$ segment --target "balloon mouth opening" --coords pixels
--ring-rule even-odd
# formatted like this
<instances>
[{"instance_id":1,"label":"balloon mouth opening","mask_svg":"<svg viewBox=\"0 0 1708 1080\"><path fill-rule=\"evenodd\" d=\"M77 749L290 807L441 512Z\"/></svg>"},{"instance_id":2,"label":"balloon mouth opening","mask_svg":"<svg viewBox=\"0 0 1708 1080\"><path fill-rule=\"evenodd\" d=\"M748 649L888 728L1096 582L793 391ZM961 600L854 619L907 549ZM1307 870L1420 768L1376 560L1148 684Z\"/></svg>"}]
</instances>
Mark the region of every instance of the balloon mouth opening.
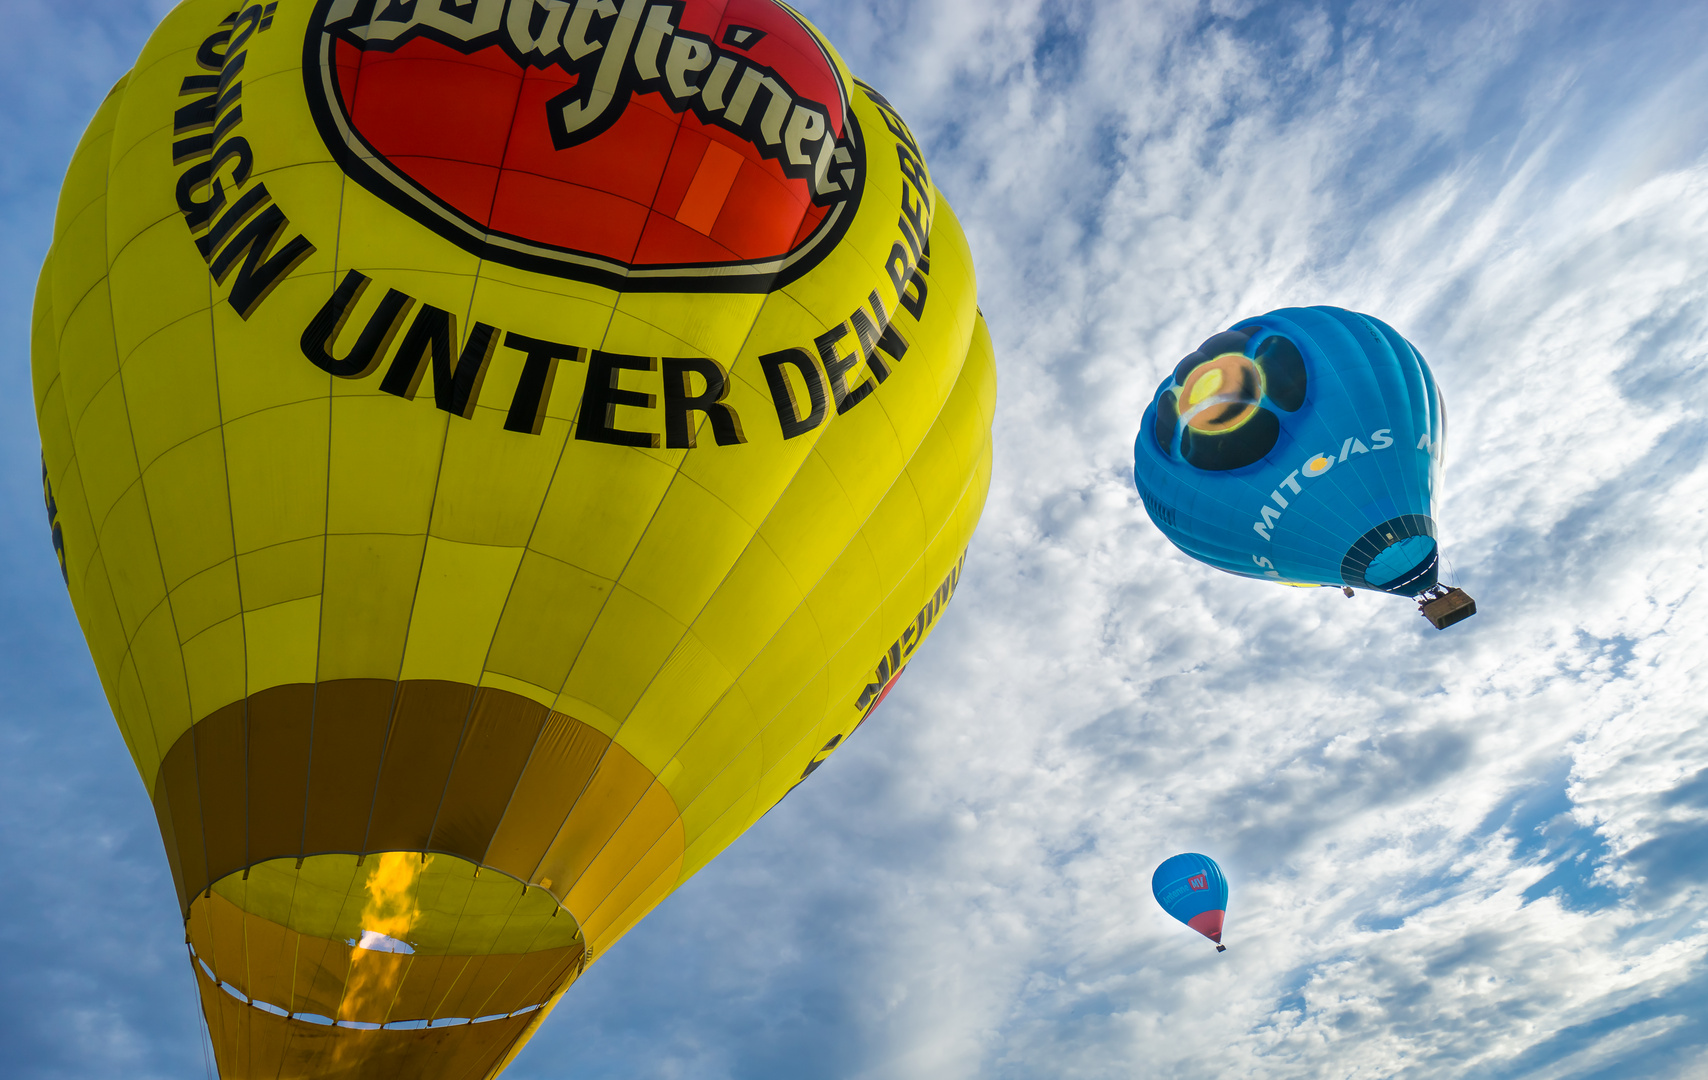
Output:
<instances>
[{"instance_id":1,"label":"balloon mouth opening","mask_svg":"<svg viewBox=\"0 0 1708 1080\"><path fill-rule=\"evenodd\" d=\"M267 860L221 878L193 901L186 920L187 946L210 1023L235 1009L255 1023L274 1023L243 1011L243 1005L286 1022L377 1033L512 1022L523 1025L579 977L589 961L583 929L543 884L523 886L504 873L481 874L477 863L445 853L386 851L359 857L339 853ZM280 955L296 958L286 965L273 962ZM464 972L448 984L446 972Z\"/></svg>"},{"instance_id":2,"label":"balloon mouth opening","mask_svg":"<svg viewBox=\"0 0 1708 1080\"><path fill-rule=\"evenodd\" d=\"M1418 536L1397 542L1380 554L1365 574L1375 589L1399 595L1413 596L1433 586L1437 580L1439 565L1439 551L1435 540L1430 537ZM1392 570L1397 566L1405 568L1396 574Z\"/></svg>"},{"instance_id":3,"label":"balloon mouth opening","mask_svg":"<svg viewBox=\"0 0 1708 1080\"><path fill-rule=\"evenodd\" d=\"M415 952L414 947L408 943L378 930L364 929L359 939L348 939L346 943L354 948L370 951L409 955Z\"/></svg>"},{"instance_id":4,"label":"balloon mouth opening","mask_svg":"<svg viewBox=\"0 0 1708 1080\"><path fill-rule=\"evenodd\" d=\"M334 1017L307 1011L292 1012L285 1007L258 997L249 997L238 985L220 979L191 943L189 950L193 968L205 994L213 990L221 991L236 1002L282 1019L322 1027L338 1028L356 1031L415 1031L432 1028L456 1027L490 1023L528 1016L547 1007L550 1001L543 1001L521 1007L508 1012L471 1017L443 1017L391 1020L376 1022Z\"/></svg>"},{"instance_id":5,"label":"balloon mouth opening","mask_svg":"<svg viewBox=\"0 0 1708 1080\"><path fill-rule=\"evenodd\" d=\"M1342 561L1341 576L1347 586L1406 596L1414 596L1434 586L1438 577L1440 555L1434 520L1426 515L1411 514L1390 519L1366 532L1350 547Z\"/></svg>"}]
</instances>

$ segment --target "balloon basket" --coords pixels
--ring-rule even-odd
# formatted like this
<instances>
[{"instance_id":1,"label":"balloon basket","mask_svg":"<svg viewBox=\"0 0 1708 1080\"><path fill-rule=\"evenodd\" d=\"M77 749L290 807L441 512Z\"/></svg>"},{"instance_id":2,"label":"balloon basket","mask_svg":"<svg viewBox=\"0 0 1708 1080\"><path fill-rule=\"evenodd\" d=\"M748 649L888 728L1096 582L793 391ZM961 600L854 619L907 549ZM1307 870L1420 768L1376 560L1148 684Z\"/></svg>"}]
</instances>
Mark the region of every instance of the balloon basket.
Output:
<instances>
[{"instance_id":1,"label":"balloon basket","mask_svg":"<svg viewBox=\"0 0 1708 1080\"><path fill-rule=\"evenodd\" d=\"M1226 952L1226 946L1219 943L1216 947L1216 951L1219 953Z\"/></svg>"},{"instance_id":2,"label":"balloon basket","mask_svg":"<svg viewBox=\"0 0 1708 1080\"><path fill-rule=\"evenodd\" d=\"M1438 586L1419 595L1420 613L1439 631L1474 615L1477 611L1475 600L1458 587L1442 588Z\"/></svg>"}]
</instances>

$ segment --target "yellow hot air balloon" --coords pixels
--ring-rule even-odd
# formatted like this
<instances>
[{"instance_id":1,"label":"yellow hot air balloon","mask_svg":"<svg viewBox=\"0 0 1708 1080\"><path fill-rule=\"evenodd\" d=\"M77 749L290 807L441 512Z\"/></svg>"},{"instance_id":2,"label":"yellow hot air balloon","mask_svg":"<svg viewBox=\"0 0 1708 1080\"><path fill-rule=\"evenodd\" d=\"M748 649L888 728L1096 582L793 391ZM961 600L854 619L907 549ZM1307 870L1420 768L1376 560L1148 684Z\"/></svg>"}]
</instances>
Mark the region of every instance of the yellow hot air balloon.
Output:
<instances>
[{"instance_id":1,"label":"yellow hot air balloon","mask_svg":"<svg viewBox=\"0 0 1708 1080\"><path fill-rule=\"evenodd\" d=\"M33 365L48 506L67 584L117 721L155 805L222 1076L482 1078L500 1070L581 971L830 755L880 700L952 596L988 486L994 371L965 239L904 122L797 14L775 0L188 0L173 10L96 115L69 169L34 314Z\"/></svg>"}]
</instances>

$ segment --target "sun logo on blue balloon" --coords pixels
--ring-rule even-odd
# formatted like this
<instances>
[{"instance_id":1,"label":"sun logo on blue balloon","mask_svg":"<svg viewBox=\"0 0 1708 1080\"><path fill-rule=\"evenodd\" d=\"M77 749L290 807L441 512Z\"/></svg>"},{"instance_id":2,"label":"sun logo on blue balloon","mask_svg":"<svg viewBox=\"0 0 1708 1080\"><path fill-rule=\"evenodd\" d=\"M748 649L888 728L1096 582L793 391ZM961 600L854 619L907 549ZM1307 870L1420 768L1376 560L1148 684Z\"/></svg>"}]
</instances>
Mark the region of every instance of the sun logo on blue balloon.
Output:
<instances>
[{"instance_id":1,"label":"sun logo on blue balloon","mask_svg":"<svg viewBox=\"0 0 1708 1080\"><path fill-rule=\"evenodd\" d=\"M1256 338L1259 328L1249 332L1237 329L1213 335L1180 362L1157 400L1154 431L1160 449L1196 468L1214 472L1236 469L1258 462L1277 444L1281 428L1280 413L1295 413L1304 403L1308 382L1304 360L1295 343L1278 333ZM1320 455L1305 466L1309 475L1319 475L1333 465L1332 459Z\"/></svg>"}]
</instances>

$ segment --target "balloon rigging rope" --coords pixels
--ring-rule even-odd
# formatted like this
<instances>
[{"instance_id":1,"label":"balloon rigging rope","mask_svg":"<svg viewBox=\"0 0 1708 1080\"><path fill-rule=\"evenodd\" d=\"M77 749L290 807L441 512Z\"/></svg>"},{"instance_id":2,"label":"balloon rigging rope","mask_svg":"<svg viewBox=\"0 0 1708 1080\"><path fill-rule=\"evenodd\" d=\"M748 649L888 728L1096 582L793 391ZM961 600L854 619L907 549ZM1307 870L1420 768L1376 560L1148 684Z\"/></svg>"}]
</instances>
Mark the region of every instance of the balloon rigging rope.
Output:
<instances>
[{"instance_id":1,"label":"balloon rigging rope","mask_svg":"<svg viewBox=\"0 0 1708 1080\"><path fill-rule=\"evenodd\" d=\"M201 996L198 985L198 991L193 1000L193 1005L197 1016L198 1034L198 1042L200 1046L204 1062L204 1067L208 1080L216 1080L211 1057L211 1032L201 1002Z\"/></svg>"}]
</instances>

